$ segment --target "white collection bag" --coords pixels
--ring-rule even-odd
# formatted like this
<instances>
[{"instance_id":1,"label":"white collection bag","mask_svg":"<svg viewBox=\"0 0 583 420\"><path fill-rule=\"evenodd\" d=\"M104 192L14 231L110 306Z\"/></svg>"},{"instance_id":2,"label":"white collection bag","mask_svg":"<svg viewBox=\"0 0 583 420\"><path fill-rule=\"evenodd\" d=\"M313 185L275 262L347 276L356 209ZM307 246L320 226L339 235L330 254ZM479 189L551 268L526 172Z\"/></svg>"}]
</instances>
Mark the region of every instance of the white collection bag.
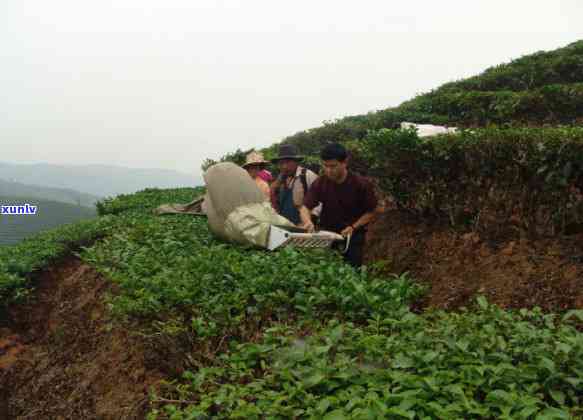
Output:
<instances>
[{"instance_id":1,"label":"white collection bag","mask_svg":"<svg viewBox=\"0 0 583 420\"><path fill-rule=\"evenodd\" d=\"M458 131L458 129L454 127L449 127L427 124L418 124L407 122L401 122L400 129L416 128L419 137L427 137L442 134L454 133Z\"/></svg>"}]
</instances>

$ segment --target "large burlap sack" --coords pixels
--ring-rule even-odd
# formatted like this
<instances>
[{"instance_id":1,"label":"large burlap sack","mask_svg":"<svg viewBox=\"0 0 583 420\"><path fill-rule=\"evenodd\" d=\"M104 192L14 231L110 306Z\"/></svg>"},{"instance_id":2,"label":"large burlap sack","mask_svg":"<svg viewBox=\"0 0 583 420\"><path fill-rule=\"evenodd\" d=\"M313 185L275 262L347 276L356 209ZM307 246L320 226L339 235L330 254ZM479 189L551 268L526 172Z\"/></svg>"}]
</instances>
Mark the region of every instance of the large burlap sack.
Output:
<instances>
[{"instance_id":1,"label":"large burlap sack","mask_svg":"<svg viewBox=\"0 0 583 420\"><path fill-rule=\"evenodd\" d=\"M276 225L294 227L290 221L276 213L256 184L246 171L240 167L230 162L225 162L211 166L203 176L208 190L203 205L204 210L207 215L211 232L223 239L239 243L267 248L270 225Z\"/></svg>"},{"instance_id":2,"label":"large burlap sack","mask_svg":"<svg viewBox=\"0 0 583 420\"><path fill-rule=\"evenodd\" d=\"M224 228L224 220L218 217L217 213L215 210L209 194L207 193L204 198L202 209L207 216L209 230L220 238L224 240L229 240Z\"/></svg>"}]
</instances>

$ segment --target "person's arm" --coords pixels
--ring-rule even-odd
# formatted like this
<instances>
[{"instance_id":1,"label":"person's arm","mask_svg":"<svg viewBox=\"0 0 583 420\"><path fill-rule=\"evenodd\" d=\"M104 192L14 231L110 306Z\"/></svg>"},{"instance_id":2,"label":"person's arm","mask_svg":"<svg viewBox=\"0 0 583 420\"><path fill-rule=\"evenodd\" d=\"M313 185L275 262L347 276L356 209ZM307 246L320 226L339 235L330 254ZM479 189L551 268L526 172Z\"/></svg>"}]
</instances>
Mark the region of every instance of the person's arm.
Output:
<instances>
[{"instance_id":1,"label":"person's arm","mask_svg":"<svg viewBox=\"0 0 583 420\"><path fill-rule=\"evenodd\" d=\"M341 231L342 236L352 235L355 231L371 222L381 211L381 206L377 199L373 185L367 180L363 180L362 189L363 187L364 203L366 212L361 217Z\"/></svg>"},{"instance_id":2,"label":"person's arm","mask_svg":"<svg viewBox=\"0 0 583 420\"><path fill-rule=\"evenodd\" d=\"M271 197L271 191L269 186L266 181L260 180L262 181L258 183L258 185L262 193L264 194L265 198L266 201L270 201Z\"/></svg>"},{"instance_id":3,"label":"person's arm","mask_svg":"<svg viewBox=\"0 0 583 420\"><path fill-rule=\"evenodd\" d=\"M270 189L270 198L271 204L273 208L276 212L279 212L278 200L277 195L277 190L272 187Z\"/></svg>"},{"instance_id":4,"label":"person's arm","mask_svg":"<svg viewBox=\"0 0 583 420\"><path fill-rule=\"evenodd\" d=\"M276 180L271 184L270 189L270 196L272 207L279 213L280 209L279 208L279 204L278 199L279 191L281 187L281 176L278 176Z\"/></svg>"},{"instance_id":5,"label":"person's arm","mask_svg":"<svg viewBox=\"0 0 583 420\"><path fill-rule=\"evenodd\" d=\"M299 210L300 216L302 223L302 227L305 229L309 232L314 232L315 228L315 227L312 221L310 210L304 205L302 205Z\"/></svg>"},{"instance_id":6,"label":"person's arm","mask_svg":"<svg viewBox=\"0 0 583 420\"><path fill-rule=\"evenodd\" d=\"M302 222L302 227L309 232L313 232L315 229L312 219L311 214L311 210L319 204L319 182L314 182L309 188L304 198L303 205L299 209L300 218Z\"/></svg>"},{"instance_id":7,"label":"person's arm","mask_svg":"<svg viewBox=\"0 0 583 420\"><path fill-rule=\"evenodd\" d=\"M345 237L354 233L358 229L366 225L372 221L376 216L379 212L381 206L377 206L375 209L362 215L358 220L351 225L348 226L341 231L341 235Z\"/></svg>"}]
</instances>

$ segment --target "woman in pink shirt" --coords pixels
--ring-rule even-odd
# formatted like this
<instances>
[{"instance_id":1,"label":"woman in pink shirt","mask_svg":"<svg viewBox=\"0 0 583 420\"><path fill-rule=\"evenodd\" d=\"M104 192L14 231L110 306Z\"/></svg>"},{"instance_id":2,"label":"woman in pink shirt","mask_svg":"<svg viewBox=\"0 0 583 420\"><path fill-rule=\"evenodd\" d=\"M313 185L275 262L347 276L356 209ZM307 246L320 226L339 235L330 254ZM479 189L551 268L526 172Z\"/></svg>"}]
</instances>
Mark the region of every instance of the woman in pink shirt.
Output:
<instances>
[{"instance_id":1,"label":"woman in pink shirt","mask_svg":"<svg viewBox=\"0 0 583 420\"><path fill-rule=\"evenodd\" d=\"M269 184L273 181L273 176L270 171L266 170L267 169L263 169L259 172L258 176L262 179Z\"/></svg>"},{"instance_id":2,"label":"woman in pink shirt","mask_svg":"<svg viewBox=\"0 0 583 420\"><path fill-rule=\"evenodd\" d=\"M265 167L269 162L264 160L263 154L256 152L250 152L246 157L246 163L242 167L247 170L247 171L251 177L256 183L261 192L265 195L266 200L270 200L270 189L269 185L260 175L262 171L265 171Z\"/></svg>"}]
</instances>

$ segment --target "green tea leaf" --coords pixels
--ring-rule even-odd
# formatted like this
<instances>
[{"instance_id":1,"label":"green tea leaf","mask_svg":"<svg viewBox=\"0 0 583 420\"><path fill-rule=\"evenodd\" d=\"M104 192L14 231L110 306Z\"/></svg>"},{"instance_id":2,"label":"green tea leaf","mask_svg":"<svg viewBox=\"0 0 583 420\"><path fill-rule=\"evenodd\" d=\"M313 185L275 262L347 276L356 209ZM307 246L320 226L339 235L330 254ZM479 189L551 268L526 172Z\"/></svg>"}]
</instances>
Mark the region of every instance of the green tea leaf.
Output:
<instances>
[{"instance_id":1,"label":"green tea leaf","mask_svg":"<svg viewBox=\"0 0 583 420\"><path fill-rule=\"evenodd\" d=\"M339 410L335 410L329 413L323 417L323 420L343 420L347 419L347 418L343 412L342 410L338 409Z\"/></svg>"},{"instance_id":2,"label":"green tea leaf","mask_svg":"<svg viewBox=\"0 0 583 420\"><path fill-rule=\"evenodd\" d=\"M570 419L569 413L563 410L551 407L546 409L536 417L536 420L566 420Z\"/></svg>"},{"instance_id":3,"label":"green tea leaf","mask_svg":"<svg viewBox=\"0 0 583 420\"><path fill-rule=\"evenodd\" d=\"M302 382L305 388L310 388L315 386L321 383L326 377L327 376L321 373L315 373L305 378Z\"/></svg>"},{"instance_id":4,"label":"green tea leaf","mask_svg":"<svg viewBox=\"0 0 583 420\"><path fill-rule=\"evenodd\" d=\"M558 404L563 405L565 404L565 395L562 391L554 390L550 389L552 390L549 390L549 393L551 396Z\"/></svg>"}]
</instances>

